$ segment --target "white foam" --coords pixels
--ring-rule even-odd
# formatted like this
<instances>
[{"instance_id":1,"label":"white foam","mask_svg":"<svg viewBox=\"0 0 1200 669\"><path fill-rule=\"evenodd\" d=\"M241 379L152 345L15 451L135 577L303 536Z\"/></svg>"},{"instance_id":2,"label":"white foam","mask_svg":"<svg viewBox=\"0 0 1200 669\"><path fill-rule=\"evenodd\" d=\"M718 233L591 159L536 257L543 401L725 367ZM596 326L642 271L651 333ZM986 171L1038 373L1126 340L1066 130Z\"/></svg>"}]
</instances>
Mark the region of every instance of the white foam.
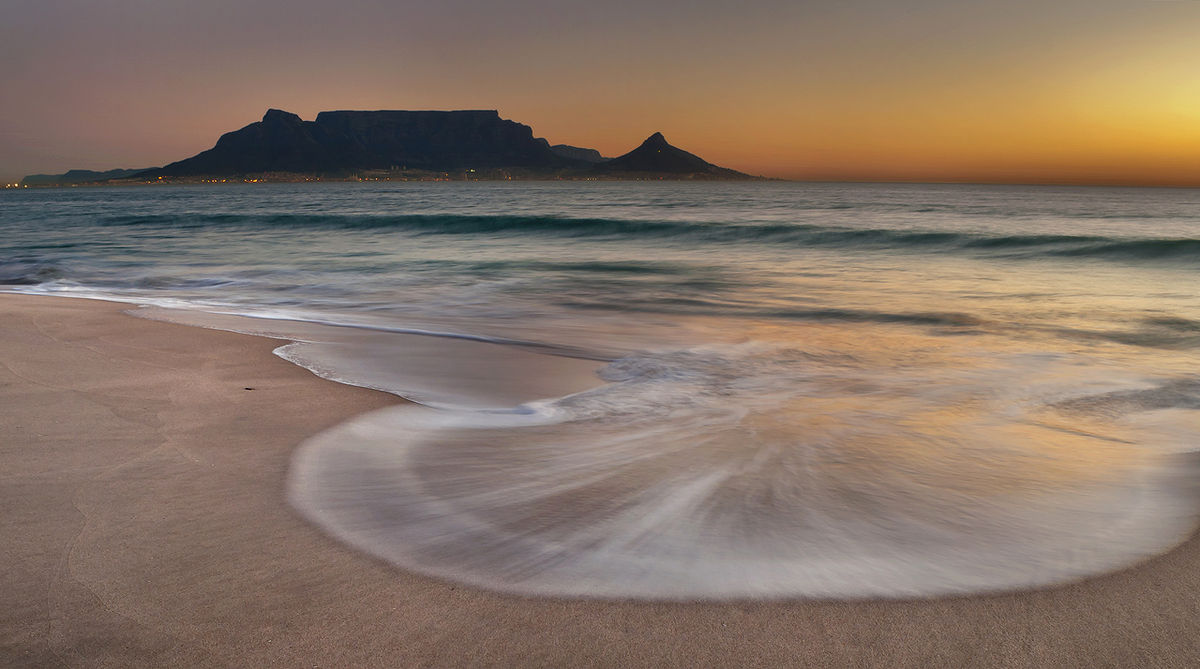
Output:
<instances>
[{"instance_id":1,"label":"white foam","mask_svg":"<svg viewBox=\"0 0 1200 669\"><path fill-rule=\"evenodd\" d=\"M395 408L361 417L307 441L297 453L288 487L293 505L341 540L407 569L519 594L680 600L801 597L918 597L1042 586L1118 569L1174 547L1194 529L1198 504L1190 479L1196 468L1134 443L1120 425L1076 424L1072 430L1055 421L1067 420L1030 398L1040 392L1056 397L1070 367L1013 358L1005 367L947 376L938 384L919 384L921 374L892 369L869 379L807 362L770 367L788 354L751 347L686 351L619 362L604 372L617 383L506 413ZM1138 434L1148 447L1173 438L1167 429ZM1032 390L1012 384L1020 377Z\"/></svg>"}]
</instances>

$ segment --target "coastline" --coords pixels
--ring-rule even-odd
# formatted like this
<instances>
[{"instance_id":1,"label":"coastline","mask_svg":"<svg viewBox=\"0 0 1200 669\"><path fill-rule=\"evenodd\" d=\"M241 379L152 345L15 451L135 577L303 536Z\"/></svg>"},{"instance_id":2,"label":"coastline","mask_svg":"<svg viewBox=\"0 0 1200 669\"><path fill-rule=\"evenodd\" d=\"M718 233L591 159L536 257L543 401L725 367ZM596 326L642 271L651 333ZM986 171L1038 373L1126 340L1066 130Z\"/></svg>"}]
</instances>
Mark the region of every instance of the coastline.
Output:
<instances>
[{"instance_id":1,"label":"coastline","mask_svg":"<svg viewBox=\"0 0 1200 669\"><path fill-rule=\"evenodd\" d=\"M357 414L403 401L391 395L327 381L273 355L276 340L128 317L128 304L0 294L0 503L5 570L0 591L0 666L1055 666L1196 666L1200 652L1200 538L1133 569L1047 590L920 601L685 604L533 599L496 594L399 571L343 546L301 519L287 504L284 487L292 451L302 440Z\"/></svg>"}]
</instances>

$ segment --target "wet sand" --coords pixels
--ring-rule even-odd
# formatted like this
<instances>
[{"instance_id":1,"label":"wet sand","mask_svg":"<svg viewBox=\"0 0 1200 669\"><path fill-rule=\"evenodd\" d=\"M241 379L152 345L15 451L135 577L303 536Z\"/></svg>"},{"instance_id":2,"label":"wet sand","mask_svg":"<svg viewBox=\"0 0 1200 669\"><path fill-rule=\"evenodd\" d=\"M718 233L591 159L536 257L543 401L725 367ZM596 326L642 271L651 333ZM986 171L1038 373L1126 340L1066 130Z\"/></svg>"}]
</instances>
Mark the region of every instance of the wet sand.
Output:
<instances>
[{"instance_id":1,"label":"wet sand","mask_svg":"<svg viewBox=\"0 0 1200 669\"><path fill-rule=\"evenodd\" d=\"M320 666L821 666L1200 667L1200 542L1195 539L1142 567L1038 592L920 601L679 604L545 600L500 595L399 571L342 546L302 520L284 500L290 452L305 438L358 413L396 403L394 396L324 381L270 353L281 342L124 316L121 304L0 294L0 565L0 666Z\"/></svg>"}]
</instances>

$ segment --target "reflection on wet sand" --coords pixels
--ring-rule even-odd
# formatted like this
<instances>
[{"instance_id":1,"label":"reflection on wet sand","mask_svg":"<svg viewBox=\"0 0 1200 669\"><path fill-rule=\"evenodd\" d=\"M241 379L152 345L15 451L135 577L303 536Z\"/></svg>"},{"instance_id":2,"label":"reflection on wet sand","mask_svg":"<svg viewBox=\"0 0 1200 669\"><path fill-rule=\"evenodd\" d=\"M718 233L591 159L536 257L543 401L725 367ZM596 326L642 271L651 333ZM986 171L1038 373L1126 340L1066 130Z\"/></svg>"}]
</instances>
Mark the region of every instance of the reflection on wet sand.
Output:
<instances>
[{"instance_id":1,"label":"reflection on wet sand","mask_svg":"<svg viewBox=\"0 0 1200 669\"><path fill-rule=\"evenodd\" d=\"M1168 549L1189 535L1200 507L1187 477L1196 469L1179 455L1189 450L1190 412L1164 418L1157 405L1112 413L1072 410L1114 396L1117 408L1146 378L1063 351L1031 354L996 337L948 338L909 329L843 325L792 328L784 341L777 326L743 329L742 342L627 355L599 370L607 385L499 411L407 407L370 414L311 439L296 456L291 483L292 503L331 533L375 555L414 570L516 593L681 600L727 598L924 596L1024 588L1075 579L1126 566Z\"/></svg>"}]
</instances>

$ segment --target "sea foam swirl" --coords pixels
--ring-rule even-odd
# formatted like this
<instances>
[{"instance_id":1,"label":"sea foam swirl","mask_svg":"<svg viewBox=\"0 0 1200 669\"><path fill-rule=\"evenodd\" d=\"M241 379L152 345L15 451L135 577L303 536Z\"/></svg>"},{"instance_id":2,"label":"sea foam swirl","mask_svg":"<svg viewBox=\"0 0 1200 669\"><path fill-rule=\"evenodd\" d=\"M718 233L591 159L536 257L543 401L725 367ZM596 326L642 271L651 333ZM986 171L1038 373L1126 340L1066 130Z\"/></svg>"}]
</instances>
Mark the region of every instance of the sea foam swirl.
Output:
<instances>
[{"instance_id":1,"label":"sea foam swirl","mask_svg":"<svg viewBox=\"0 0 1200 669\"><path fill-rule=\"evenodd\" d=\"M337 537L402 568L519 594L678 600L801 597L916 597L1043 586L1115 569L1143 560L1179 542L1193 529L1198 503L1191 479L1197 471L1186 440L1162 424L1133 426L1139 414L1168 401L1196 402L1195 383L1173 385L1163 392L1083 391L1134 386L1136 381L1080 377L1071 360L1020 355L956 374L953 381L930 385L935 356L883 366L810 351L748 344L630 356L603 367L604 387L502 411L388 409L359 418L308 441L296 455L290 485L292 504ZM1130 397L1158 398L1158 405L1134 406ZM1115 408L1121 420L1093 409L1098 403Z\"/></svg>"}]
</instances>

